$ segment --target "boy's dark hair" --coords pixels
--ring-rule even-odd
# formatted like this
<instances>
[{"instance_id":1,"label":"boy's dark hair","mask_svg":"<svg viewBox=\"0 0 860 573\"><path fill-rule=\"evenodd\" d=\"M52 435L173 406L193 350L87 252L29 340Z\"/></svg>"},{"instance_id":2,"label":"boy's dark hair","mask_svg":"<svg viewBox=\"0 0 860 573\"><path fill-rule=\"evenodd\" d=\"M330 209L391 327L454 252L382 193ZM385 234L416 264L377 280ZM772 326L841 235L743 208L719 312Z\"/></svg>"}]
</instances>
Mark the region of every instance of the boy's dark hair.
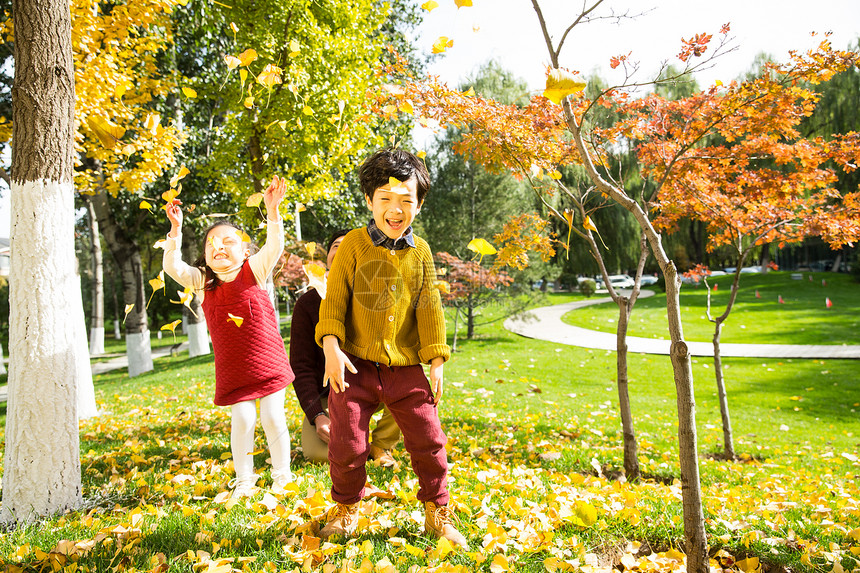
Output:
<instances>
[{"instance_id":1,"label":"boy's dark hair","mask_svg":"<svg viewBox=\"0 0 860 573\"><path fill-rule=\"evenodd\" d=\"M362 192L372 201L376 189L388 184L390 177L394 177L400 181L405 181L414 175L417 182L417 198L420 204L429 190L430 184L430 178L427 169L422 160L411 153L400 149L381 149L365 160L359 169L359 177Z\"/></svg>"},{"instance_id":2,"label":"boy's dark hair","mask_svg":"<svg viewBox=\"0 0 860 573\"><path fill-rule=\"evenodd\" d=\"M326 245L326 254L330 251L334 242L338 239L344 236L349 233L350 229L338 229L331 234Z\"/></svg>"},{"instance_id":3,"label":"boy's dark hair","mask_svg":"<svg viewBox=\"0 0 860 573\"><path fill-rule=\"evenodd\" d=\"M204 290L209 291L213 290L220 285L222 281L218 278L214 271L207 265L205 257L205 246L210 232L220 226L228 226L237 230L240 235L246 234L238 225L225 219L214 221L206 230L203 236L203 245L202 252L192 266L200 268L204 274ZM252 242L248 242L248 248L252 254L257 251L256 245Z\"/></svg>"}]
</instances>

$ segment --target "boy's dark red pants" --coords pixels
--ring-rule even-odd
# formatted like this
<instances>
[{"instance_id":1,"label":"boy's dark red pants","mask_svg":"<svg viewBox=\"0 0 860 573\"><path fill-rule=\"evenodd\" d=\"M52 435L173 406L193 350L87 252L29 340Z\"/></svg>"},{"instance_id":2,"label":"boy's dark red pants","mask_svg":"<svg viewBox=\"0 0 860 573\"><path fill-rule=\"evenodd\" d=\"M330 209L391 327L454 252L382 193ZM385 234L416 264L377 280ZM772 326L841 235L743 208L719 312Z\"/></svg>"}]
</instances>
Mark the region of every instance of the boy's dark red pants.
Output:
<instances>
[{"instance_id":1,"label":"boy's dark red pants","mask_svg":"<svg viewBox=\"0 0 860 573\"><path fill-rule=\"evenodd\" d=\"M362 500L366 478L366 463L369 452L369 421L381 401L387 406L401 430L405 447L411 457L412 465L419 482L418 499L423 502L431 501L439 505L448 504L446 437L441 427L429 382L421 366L390 367L348 355L358 373L345 372L345 380L350 386L340 393L331 392L328 398L329 416L331 420L329 451L330 473L332 481L331 499L342 504L352 504Z\"/></svg>"}]
</instances>

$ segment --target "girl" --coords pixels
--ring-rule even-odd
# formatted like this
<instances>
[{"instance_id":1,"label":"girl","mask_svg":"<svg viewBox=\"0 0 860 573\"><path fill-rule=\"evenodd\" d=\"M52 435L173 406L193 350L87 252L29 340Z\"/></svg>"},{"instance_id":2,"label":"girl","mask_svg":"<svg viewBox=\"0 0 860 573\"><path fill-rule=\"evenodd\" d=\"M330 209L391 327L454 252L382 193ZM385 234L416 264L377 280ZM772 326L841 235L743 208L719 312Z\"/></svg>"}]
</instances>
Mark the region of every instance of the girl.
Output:
<instances>
[{"instance_id":1,"label":"girl","mask_svg":"<svg viewBox=\"0 0 860 573\"><path fill-rule=\"evenodd\" d=\"M271 301L264 286L284 248L283 225L278 209L285 192L285 183L276 176L263 195L267 214L267 240L261 250L253 255L246 235L232 223L224 221L215 222L204 235L204 253L192 267L181 260L181 229L183 214L178 204L167 205L166 212L171 224L163 257L163 269L179 284L192 287L201 301L213 347L216 383L214 404L231 406L231 447L236 477L230 485L235 487L232 497L236 498L253 495L258 477L254 472L252 453L256 420L256 400L260 399L260 416L270 450L274 488L281 491L291 481L289 435L284 411L285 389L294 379Z\"/></svg>"}]
</instances>

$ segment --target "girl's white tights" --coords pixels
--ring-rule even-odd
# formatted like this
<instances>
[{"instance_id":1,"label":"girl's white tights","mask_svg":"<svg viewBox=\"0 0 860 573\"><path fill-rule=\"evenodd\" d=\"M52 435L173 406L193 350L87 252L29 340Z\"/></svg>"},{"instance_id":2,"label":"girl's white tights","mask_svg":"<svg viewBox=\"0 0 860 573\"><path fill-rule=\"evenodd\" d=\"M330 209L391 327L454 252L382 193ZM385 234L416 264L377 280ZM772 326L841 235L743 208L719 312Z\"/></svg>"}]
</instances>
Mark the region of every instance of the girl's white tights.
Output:
<instances>
[{"instance_id":1,"label":"girl's white tights","mask_svg":"<svg viewBox=\"0 0 860 573\"><path fill-rule=\"evenodd\" d=\"M261 422L265 432L271 456L273 472L289 472L290 458L290 439L284 410L285 388L259 399ZM231 445L236 478L247 478L254 474L253 459L254 434L256 423L256 407L255 400L248 400L231 405L232 418L231 429Z\"/></svg>"}]
</instances>

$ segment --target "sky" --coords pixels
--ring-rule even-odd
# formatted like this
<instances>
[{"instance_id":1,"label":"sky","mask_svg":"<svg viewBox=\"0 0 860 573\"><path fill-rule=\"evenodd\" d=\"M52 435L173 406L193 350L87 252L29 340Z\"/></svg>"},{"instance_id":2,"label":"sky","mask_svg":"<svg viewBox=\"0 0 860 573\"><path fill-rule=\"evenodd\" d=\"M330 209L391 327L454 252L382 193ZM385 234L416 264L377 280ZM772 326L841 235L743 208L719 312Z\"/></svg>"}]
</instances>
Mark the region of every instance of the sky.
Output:
<instances>
[{"instance_id":1,"label":"sky","mask_svg":"<svg viewBox=\"0 0 860 573\"><path fill-rule=\"evenodd\" d=\"M630 59L638 62L643 77L658 71L662 62L679 63L675 56L680 50L682 40L703 32L717 35L721 26L729 22L735 50L718 59L713 67L696 75L700 86L707 87L717 80L727 82L746 72L757 54L764 52L783 62L791 49L806 50L815 47L831 31L830 41L835 48L846 49L860 38L860 0L605 0L601 14L642 14L619 22L600 21L578 27L568 35L560 57L561 66L587 74L596 72L609 81L616 79L608 64L610 57L631 53ZM492 59L526 82L530 90L537 93L543 90L548 53L531 0L473 0L473 6L457 9L454 0L436 0L440 6L427 14L414 39L419 48L429 53L434 42L443 35L455 42L428 70L453 87L464 83L477 72L481 65ZM584 0L538 0L555 42L571 22ZM0 238L9 236L9 191L3 186L0 202ZM433 135L426 131L415 135L419 147ZM426 0L413 0L420 5Z\"/></svg>"}]
</instances>

